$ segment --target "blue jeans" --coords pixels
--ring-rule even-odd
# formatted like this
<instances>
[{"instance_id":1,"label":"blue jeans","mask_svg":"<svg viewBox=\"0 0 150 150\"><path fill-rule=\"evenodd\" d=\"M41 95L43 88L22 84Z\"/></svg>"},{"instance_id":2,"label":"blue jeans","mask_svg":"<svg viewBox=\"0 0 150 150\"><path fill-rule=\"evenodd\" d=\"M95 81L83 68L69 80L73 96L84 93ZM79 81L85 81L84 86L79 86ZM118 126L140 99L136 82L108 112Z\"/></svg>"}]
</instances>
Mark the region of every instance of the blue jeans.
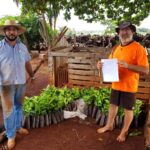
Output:
<instances>
[{"instance_id":1,"label":"blue jeans","mask_svg":"<svg viewBox=\"0 0 150 150\"><path fill-rule=\"evenodd\" d=\"M26 88L25 84L20 84L16 85L0 85L0 93L2 104L4 120L5 130L6 128L6 134L9 140L15 136L16 132L16 131L20 129L22 124L22 106L24 98L25 92L25 88Z\"/></svg>"}]
</instances>

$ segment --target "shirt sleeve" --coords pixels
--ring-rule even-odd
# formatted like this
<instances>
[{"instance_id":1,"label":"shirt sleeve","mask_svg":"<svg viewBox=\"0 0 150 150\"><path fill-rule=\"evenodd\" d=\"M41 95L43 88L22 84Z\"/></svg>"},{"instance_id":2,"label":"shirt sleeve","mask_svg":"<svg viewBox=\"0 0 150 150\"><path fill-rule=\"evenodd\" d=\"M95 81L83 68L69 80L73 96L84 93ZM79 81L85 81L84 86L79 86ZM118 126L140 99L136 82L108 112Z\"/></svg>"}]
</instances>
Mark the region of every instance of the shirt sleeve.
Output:
<instances>
[{"instance_id":1,"label":"shirt sleeve","mask_svg":"<svg viewBox=\"0 0 150 150\"><path fill-rule=\"evenodd\" d=\"M31 56L28 50L27 51L27 47L23 44L22 45L22 49L24 52L25 56L25 60L26 62L31 60Z\"/></svg>"},{"instance_id":2,"label":"shirt sleeve","mask_svg":"<svg viewBox=\"0 0 150 150\"><path fill-rule=\"evenodd\" d=\"M142 46L138 46L140 47L137 49L137 65L142 66L148 67L149 65L147 55L146 49Z\"/></svg>"},{"instance_id":3,"label":"shirt sleeve","mask_svg":"<svg viewBox=\"0 0 150 150\"><path fill-rule=\"evenodd\" d=\"M25 58L26 62L31 60L31 56L26 48L26 53Z\"/></svg>"}]
</instances>

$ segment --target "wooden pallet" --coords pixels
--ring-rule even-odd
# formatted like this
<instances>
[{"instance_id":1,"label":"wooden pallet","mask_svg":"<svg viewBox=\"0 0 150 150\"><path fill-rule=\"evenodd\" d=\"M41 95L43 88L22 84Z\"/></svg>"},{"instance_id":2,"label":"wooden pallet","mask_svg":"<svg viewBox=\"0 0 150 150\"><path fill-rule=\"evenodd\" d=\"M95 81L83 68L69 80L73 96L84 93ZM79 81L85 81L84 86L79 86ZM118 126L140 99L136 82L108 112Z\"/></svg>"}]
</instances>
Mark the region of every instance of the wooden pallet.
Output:
<instances>
[{"instance_id":1,"label":"wooden pallet","mask_svg":"<svg viewBox=\"0 0 150 150\"><path fill-rule=\"evenodd\" d=\"M148 82L144 81L146 82L139 82L138 91L136 95L138 99L144 100L147 104L148 103L150 98L150 82Z\"/></svg>"},{"instance_id":2,"label":"wooden pallet","mask_svg":"<svg viewBox=\"0 0 150 150\"><path fill-rule=\"evenodd\" d=\"M89 86L99 87L99 85L101 78L99 76L98 71L96 67L96 62L95 55L93 54L90 55L92 56L76 57L78 56L70 57L68 60L68 74L69 84L73 86L80 86L91 87Z\"/></svg>"}]
</instances>

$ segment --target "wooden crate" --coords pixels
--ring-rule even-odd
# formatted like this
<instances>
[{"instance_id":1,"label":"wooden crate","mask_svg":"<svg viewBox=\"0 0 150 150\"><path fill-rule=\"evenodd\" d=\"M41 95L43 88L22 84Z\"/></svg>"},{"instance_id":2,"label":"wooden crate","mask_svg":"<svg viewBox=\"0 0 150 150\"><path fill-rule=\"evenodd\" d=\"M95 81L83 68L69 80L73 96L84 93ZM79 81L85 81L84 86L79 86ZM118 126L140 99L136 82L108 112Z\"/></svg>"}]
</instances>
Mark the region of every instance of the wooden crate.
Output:
<instances>
[{"instance_id":1,"label":"wooden crate","mask_svg":"<svg viewBox=\"0 0 150 150\"><path fill-rule=\"evenodd\" d=\"M73 47L69 47L65 48L59 49L53 52L49 52L49 58L50 78L50 83L55 85L56 86L61 86L65 84L72 86L90 87L91 86L95 87L99 87L102 80L101 75L97 69L96 66L97 61L100 59L104 58L108 58L109 55L111 50L106 48L80 48L78 52L74 51L73 53L72 48ZM140 81L144 82L147 81L149 82L150 80L150 73L149 75L143 76L140 77ZM63 76L68 73L68 77L67 74L64 78L60 76ZM63 68L65 69L62 71L60 71L62 67ZM66 66L68 66L68 71L65 70L67 70ZM150 56L148 56L149 60L150 62ZM66 80L66 78L67 76L68 78L68 80Z\"/></svg>"},{"instance_id":2,"label":"wooden crate","mask_svg":"<svg viewBox=\"0 0 150 150\"><path fill-rule=\"evenodd\" d=\"M50 83L60 87L61 86L64 84L67 84L71 86L83 86L88 87L92 86L97 87L99 86L100 80L99 73L96 67L96 62L97 64L98 59L103 58L107 58L109 53L110 53L110 50L105 48L93 48L86 50L85 48L81 48L80 51L81 52L72 52L72 47L67 47L69 48L60 49L56 51L52 52L49 52L49 59L50 79ZM59 71L61 67L66 69L67 68L63 66L68 66L68 72L67 70L68 76L68 80L65 79L67 78L61 78L62 75L61 75L63 71ZM66 81L61 81L64 79ZM60 83L64 83L60 85L59 86ZM65 73L63 74L66 74L66 70Z\"/></svg>"}]
</instances>

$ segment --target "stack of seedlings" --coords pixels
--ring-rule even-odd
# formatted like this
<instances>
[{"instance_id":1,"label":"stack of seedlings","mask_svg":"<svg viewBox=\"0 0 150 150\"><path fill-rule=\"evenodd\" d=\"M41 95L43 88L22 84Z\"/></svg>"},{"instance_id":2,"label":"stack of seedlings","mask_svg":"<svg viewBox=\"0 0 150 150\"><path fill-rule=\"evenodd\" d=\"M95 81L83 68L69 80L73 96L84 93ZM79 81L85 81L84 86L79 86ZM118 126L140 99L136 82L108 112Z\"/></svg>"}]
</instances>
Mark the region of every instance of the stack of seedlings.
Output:
<instances>
[{"instance_id":1,"label":"stack of seedlings","mask_svg":"<svg viewBox=\"0 0 150 150\"><path fill-rule=\"evenodd\" d=\"M90 89L84 88L80 89L76 87L70 89L65 87L66 88L57 88L53 86L48 86L47 88L43 90L41 94L38 96L30 97L29 99L27 96L23 107L24 111L23 126L27 127L28 128L37 128L51 125L52 124L56 124L61 122L64 120L63 111L64 110L73 111L74 105L76 100L82 98L85 102L87 105L87 109L85 110L85 114L89 117L90 117L94 118L96 123L100 126L104 126L106 123L108 114L109 106L109 101L111 90L108 88L99 88L101 89L89 88ZM141 112L142 101L138 100L137 99L134 109L134 127L138 127L138 119L139 115ZM117 115L115 119L114 127L117 127L121 128L123 124L124 111L120 107Z\"/></svg>"}]
</instances>

